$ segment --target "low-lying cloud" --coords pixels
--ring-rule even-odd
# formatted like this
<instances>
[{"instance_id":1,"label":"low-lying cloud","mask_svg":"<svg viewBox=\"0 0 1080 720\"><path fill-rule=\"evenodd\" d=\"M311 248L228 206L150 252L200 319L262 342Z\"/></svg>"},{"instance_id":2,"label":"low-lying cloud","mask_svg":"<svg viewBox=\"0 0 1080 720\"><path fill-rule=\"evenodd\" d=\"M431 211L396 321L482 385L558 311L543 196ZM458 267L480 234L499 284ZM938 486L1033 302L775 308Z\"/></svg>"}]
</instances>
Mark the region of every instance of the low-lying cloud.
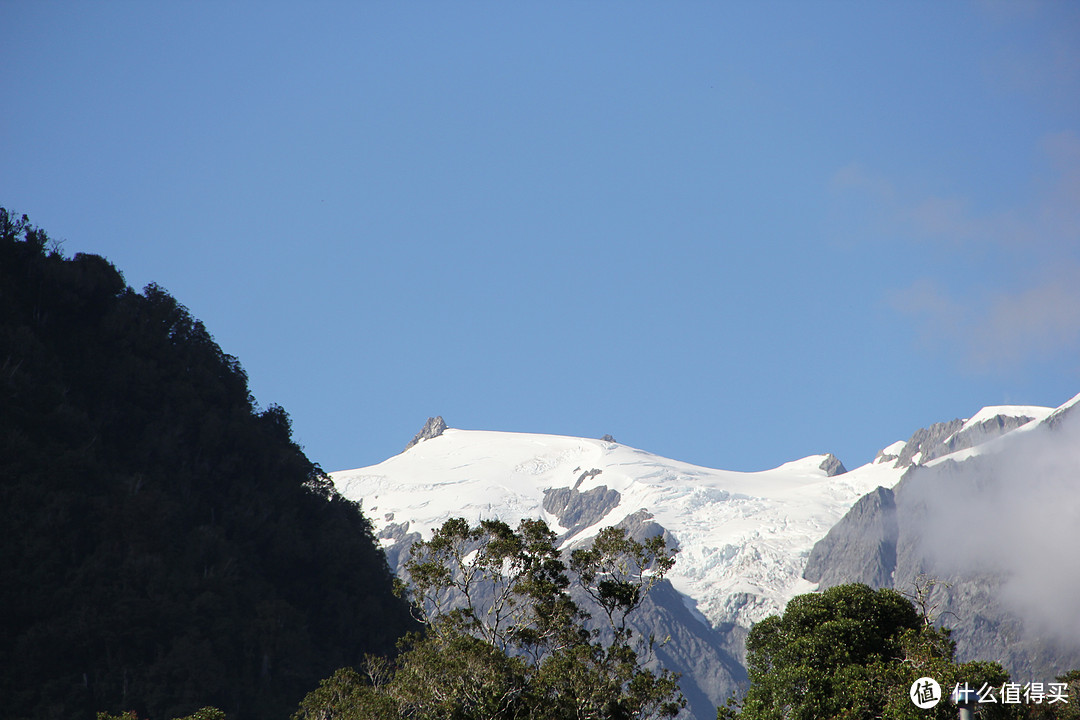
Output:
<instances>
[{"instance_id":1,"label":"low-lying cloud","mask_svg":"<svg viewBox=\"0 0 1080 720\"><path fill-rule=\"evenodd\" d=\"M1076 550L1080 545L1080 408L1052 430L1042 428L1002 439L999 452L958 465L959 477L933 477L925 486L928 511L921 528L924 547L935 551L937 566L955 572L993 572L1001 577L1000 601L1025 620L1031 630L1080 641L1080 564L1076 560Z\"/></svg>"}]
</instances>

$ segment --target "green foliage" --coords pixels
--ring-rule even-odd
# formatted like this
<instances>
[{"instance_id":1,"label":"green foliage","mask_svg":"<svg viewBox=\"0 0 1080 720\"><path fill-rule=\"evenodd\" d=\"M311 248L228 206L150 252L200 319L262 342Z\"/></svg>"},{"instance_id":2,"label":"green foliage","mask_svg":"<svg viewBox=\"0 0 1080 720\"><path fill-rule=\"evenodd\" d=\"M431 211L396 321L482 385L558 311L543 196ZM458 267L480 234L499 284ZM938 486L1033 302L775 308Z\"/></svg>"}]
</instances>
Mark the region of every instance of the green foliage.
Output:
<instances>
[{"instance_id":1,"label":"green foliage","mask_svg":"<svg viewBox=\"0 0 1080 720\"><path fill-rule=\"evenodd\" d=\"M946 699L930 710L919 709L910 701L909 690L916 680L927 675L937 680L946 696L957 685L979 689L985 684L998 687L1009 678L999 664L987 662L955 663L955 645L946 629L934 628L906 597L889 589L874 590L858 584L831 588L822 593L798 596L789 603L782 616L772 616L753 626L747 640L750 689L741 704L733 701L718 710L719 720L813 720L831 718L850 720L952 720L958 710ZM989 720L1003 720L1027 717L1028 706L999 704L980 706L980 716Z\"/></svg>"},{"instance_id":2,"label":"green foliage","mask_svg":"<svg viewBox=\"0 0 1080 720\"><path fill-rule=\"evenodd\" d=\"M200 709L192 714L182 718L177 718L173 720L226 720L226 714L222 711L216 708L208 706ZM114 715L106 712L98 712L96 715L96 720L139 720L137 713L133 711L128 711L118 715Z\"/></svg>"},{"instance_id":3,"label":"green foliage","mask_svg":"<svg viewBox=\"0 0 1080 720\"><path fill-rule=\"evenodd\" d=\"M379 720L396 717L393 702L388 698L380 694L370 682L366 682L355 669L347 667L338 670L330 677L322 681L317 689L308 694L301 703L299 709L293 717L308 720L348 720L354 718L363 718L367 720ZM374 679L380 680L377 674Z\"/></svg>"},{"instance_id":4,"label":"green foliage","mask_svg":"<svg viewBox=\"0 0 1080 720\"><path fill-rule=\"evenodd\" d=\"M288 415L277 405L261 411L251 397L240 362L223 352L202 324L158 285L134 293L111 264L94 254L63 258L42 231L0 209L0 529L0 688L5 717L92 719L97 710L129 710L157 719L183 716L209 703L236 719L288 716L302 697L335 668L358 663L365 652L392 653L398 638L414 627L406 604L392 596L390 571L358 506L333 493L328 479L291 439Z\"/></svg>"},{"instance_id":5,"label":"green foliage","mask_svg":"<svg viewBox=\"0 0 1080 720\"><path fill-rule=\"evenodd\" d=\"M886 665L899 659L902 651L900 640L903 630L919 628L919 619L910 603L899 594L889 590L873 591L864 585L849 585L830 589L821 594L802 595L791 600L782 616L772 616L755 625L747 638L748 670L751 686L743 704L741 718L796 718L800 720L835 717L844 709L855 709L871 718L885 697L883 679Z\"/></svg>"},{"instance_id":6,"label":"green foliage","mask_svg":"<svg viewBox=\"0 0 1080 720\"><path fill-rule=\"evenodd\" d=\"M571 556L571 568L580 578L582 587L604 612L613 627L625 631L627 615L638 607L649 589L674 566L674 554L665 554L665 542L662 536L654 536L642 543L635 542L617 528L609 527L602 529L590 548L574 550Z\"/></svg>"},{"instance_id":7,"label":"green foliage","mask_svg":"<svg viewBox=\"0 0 1080 720\"><path fill-rule=\"evenodd\" d=\"M490 718L521 717L527 703L529 688L526 665L522 658L511 656L484 640L465 633L448 632L444 630L440 635L414 640L400 659L400 664L389 687L387 697L393 700L402 716L422 720L437 720L443 718Z\"/></svg>"},{"instance_id":8,"label":"green foliage","mask_svg":"<svg viewBox=\"0 0 1080 720\"><path fill-rule=\"evenodd\" d=\"M194 713L185 717L176 720L226 720L226 716L224 712L214 707L205 707L198 710Z\"/></svg>"},{"instance_id":9,"label":"green foliage","mask_svg":"<svg viewBox=\"0 0 1080 720\"><path fill-rule=\"evenodd\" d=\"M626 617L674 564L674 554L659 537L640 544L615 527L602 531L590 549L574 552L568 569L556 547L556 536L541 520L523 520L516 531L500 521L484 521L472 527L463 519L448 520L430 540L414 544L408 564L408 592L416 614L425 623L425 634L409 636L394 665L367 660L367 681L358 673L345 669L305 699L295 720L356 720L360 718L481 719L527 718L536 720L649 718L674 716L685 704L673 673L645 670L639 651L649 651L651 642L636 638L626 626ZM593 601L607 622L600 629L585 624L591 615L572 598L572 590Z\"/></svg>"},{"instance_id":10,"label":"green foliage","mask_svg":"<svg viewBox=\"0 0 1080 720\"><path fill-rule=\"evenodd\" d=\"M1065 684L1065 694L1068 699L1068 703L1052 702L1034 703L1027 705L1030 720L1080 720L1080 669L1075 669L1055 678L1055 682Z\"/></svg>"}]
</instances>

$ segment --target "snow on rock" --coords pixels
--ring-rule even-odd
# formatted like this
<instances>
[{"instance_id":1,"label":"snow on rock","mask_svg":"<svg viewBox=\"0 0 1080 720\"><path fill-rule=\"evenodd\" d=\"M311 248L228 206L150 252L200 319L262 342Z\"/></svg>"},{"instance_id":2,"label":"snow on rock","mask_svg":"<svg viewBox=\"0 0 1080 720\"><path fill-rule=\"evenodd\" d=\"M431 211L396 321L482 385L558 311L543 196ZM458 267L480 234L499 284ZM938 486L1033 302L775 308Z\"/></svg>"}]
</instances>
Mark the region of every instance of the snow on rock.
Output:
<instances>
[{"instance_id":1,"label":"snow on rock","mask_svg":"<svg viewBox=\"0 0 1080 720\"><path fill-rule=\"evenodd\" d=\"M961 432L982 423L999 417L1008 418L1029 418L1036 421L1042 421L1052 413L1055 409L1041 406L986 406L964 422Z\"/></svg>"},{"instance_id":2,"label":"snow on rock","mask_svg":"<svg viewBox=\"0 0 1080 720\"><path fill-rule=\"evenodd\" d=\"M360 502L379 534L393 519L426 538L447 519L461 516L472 522L496 517L514 526L524 517L540 517L564 537L564 547L576 544L644 509L673 536L681 551L670 579L675 588L691 598L712 623L735 622L744 626L780 611L791 597L814 587L800 578L808 552L861 496L881 484L894 485L901 472L888 466L870 465L837 475L830 455L816 455L760 472L745 473L706 468L665 458L637 449L600 440L550 435L449 429L375 466L332 473L336 487L346 497ZM577 521L564 528L556 514L545 509L545 494L563 487L583 494L602 487L603 498L619 498L615 506L601 505L602 518L583 528Z\"/></svg>"},{"instance_id":3,"label":"snow on rock","mask_svg":"<svg viewBox=\"0 0 1080 720\"><path fill-rule=\"evenodd\" d=\"M423 427L411 441L406 445L405 450L409 449L415 445L426 440L439 436L448 427L441 416L439 416L429 418Z\"/></svg>"},{"instance_id":4,"label":"snow on rock","mask_svg":"<svg viewBox=\"0 0 1080 720\"><path fill-rule=\"evenodd\" d=\"M883 463L896 461L906 444L906 442L901 440L893 443L879 451L873 462L875 463Z\"/></svg>"},{"instance_id":5,"label":"snow on rock","mask_svg":"<svg viewBox=\"0 0 1080 720\"><path fill-rule=\"evenodd\" d=\"M979 453L979 448L997 438L1021 428L1031 428L1046 420L1055 409L1039 406L1010 406L986 406L969 418L936 423L916 431L907 442L895 443L879 452L874 462L884 463L895 460L894 466L906 468L913 465L930 464L946 456L958 459Z\"/></svg>"},{"instance_id":6,"label":"snow on rock","mask_svg":"<svg viewBox=\"0 0 1080 720\"><path fill-rule=\"evenodd\" d=\"M402 557L394 547L409 537L427 537L450 517L463 517L473 523L483 519L500 519L515 527L522 518L542 518L559 534L565 548L588 540L604 527L617 524L644 510L673 537L680 551L669 579L714 626L731 622L745 627L784 608L789 599L817 587L802 578L810 551L860 498L879 487L892 488L913 461L934 462L990 451L1002 437L1053 420L1052 409L1033 406L996 406L985 408L966 420L934 425L881 450L873 462L846 472L832 455L815 455L760 472L735 472L696 466L609 441L562 436L446 428L377 465L332 473L336 488L346 497L360 502L392 558ZM1079 395L1057 412L1080 402Z\"/></svg>"},{"instance_id":7,"label":"snow on rock","mask_svg":"<svg viewBox=\"0 0 1080 720\"><path fill-rule=\"evenodd\" d=\"M1065 416L1073 412L1075 407L1080 404L1080 394L1079 393L1067 402L1055 410L1041 422L1053 427L1063 420Z\"/></svg>"}]
</instances>

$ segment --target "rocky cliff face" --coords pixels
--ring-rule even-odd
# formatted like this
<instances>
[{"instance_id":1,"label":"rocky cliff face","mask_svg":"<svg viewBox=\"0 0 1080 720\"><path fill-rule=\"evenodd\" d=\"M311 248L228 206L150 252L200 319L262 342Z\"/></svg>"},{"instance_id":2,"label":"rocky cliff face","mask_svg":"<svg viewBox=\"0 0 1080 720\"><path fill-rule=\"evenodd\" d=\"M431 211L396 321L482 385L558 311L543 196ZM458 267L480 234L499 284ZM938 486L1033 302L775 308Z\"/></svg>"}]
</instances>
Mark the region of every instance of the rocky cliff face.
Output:
<instances>
[{"instance_id":1,"label":"rocky cliff face","mask_svg":"<svg viewBox=\"0 0 1080 720\"><path fill-rule=\"evenodd\" d=\"M557 517L560 524L567 529L560 538L560 542L576 534L582 530L598 522L620 503L621 497L619 492L606 486L598 486L581 493L576 487L550 488L544 490L543 509Z\"/></svg>"},{"instance_id":2,"label":"rocky cliff face","mask_svg":"<svg viewBox=\"0 0 1080 720\"><path fill-rule=\"evenodd\" d=\"M842 462L832 453L828 453L819 465L820 469L825 472L827 476L832 477L846 473L847 471Z\"/></svg>"},{"instance_id":3,"label":"rocky cliff face","mask_svg":"<svg viewBox=\"0 0 1080 720\"><path fill-rule=\"evenodd\" d=\"M423 441L423 447L370 467L334 473L335 484L347 498L362 500L392 567L399 571L412 541L428 535L450 516L475 520L496 517L514 525L524 517L542 517L558 533L564 552L588 543L602 526L622 526L638 539L659 534L680 551L675 568L638 612L638 633L668 641L655 647L657 661L683 674L682 685L695 718L710 719L731 692L745 688L745 637L753 623L781 610L793 595L854 581L907 591L915 580L935 577L951 586L937 585L930 600L935 613L955 627L965 657L1000 660L1019 677L1049 681L1055 674L1035 671L1052 665L1058 673L1071 667L1068 648L1026 646L1016 639L1034 632L999 599L1017 584L992 572L993 558L977 568L942 561L936 549L959 547L958 539L947 536L941 508L963 508L969 497L994 491L994 477L986 473L968 474L985 448L1003 446L1041 419L1067 427L1067 413L1046 408L985 408L971 418L932 425L883 450L873 462L847 471L834 455L815 455L757 473L739 473L692 466L602 439L447 429L440 418L432 418L410 446ZM1008 523L996 518L992 523L968 513L959 524L1000 535ZM1022 527L1040 527L1039 520L1024 519ZM937 518L935 534L928 531L928 517Z\"/></svg>"},{"instance_id":4,"label":"rocky cliff face","mask_svg":"<svg viewBox=\"0 0 1080 720\"><path fill-rule=\"evenodd\" d=\"M896 463L896 467L903 467L924 462L934 456L945 441L962 428L964 421L959 419L955 419L949 422L933 424L927 428L923 428L916 431L902 449Z\"/></svg>"},{"instance_id":5,"label":"rocky cliff face","mask_svg":"<svg viewBox=\"0 0 1080 720\"><path fill-rule=\"evenodd\" d=\"M825 588L850 582L860 582L875 587L891 587L896 564L898 532L894 494L891 489L879 487L859 500L838 525L834 527L824 539L815 545L809 556L803 577Z\"/></svg>"},{"instance_id":6,"label":"rocky cliff face","mask_svg":"<svg viewBox=\"0 0 1080 720\"><path fill-rule=\"evenodd\" d=\"M863 497L811 551L804 575L821 589L853 581L913 594L917 586L928 590L927 607L939 623L952 628L959 660L997 660L1019 680L1047 680L1080 665L1080 613L1069 610L1077 572L1062 571L1059 586L1034 571L1055 565L1044 558L1058 556L1061 563L1071 563L1073 528L1054 526L1053 498L1075 510L1075 494L1080 488L1080 419L1060 410L1034 428L998 441L992 452L911 467L894 489L880 488ZM908 444L931 456L945 445L958 449L999 436L1021 424L1018 419L997 417L967 426L962 433L955 424L942 424L916 434ZM900 460L913 457L915 453L901 453ZM1037 524L1044 511L1046 524Z\"/></svg>"},{"instance_id":7,"label":"rocky cliff face","mask_svg":"<svg viewBox=\"0 0 1080 720\"><path fill-rule=\"evenodd\" d=\"M716 707L732 694L744 691L748 680L744 664L745 628L730 624L713 626L665 579L656 585L631 617L631 626L637 637L646 643L650 637L655 639L651 659L647 650L643 656L648 667L674 669L681 673L680 686L688 702L688 709L680 716L704 720L715 717ZM600 519L619 503L620 493L600 485L583 493L572 487L549 489L544 495L544 509L558 517L564 526L587 527ZM392 522L392 517L378 534L390 566L400 576L410 556L408 548L422 537L411 530L409 522ZM678 545L674 536L656 522L652 514L643 509L628 515L616 524L637 540L642 541L661 534L671 547ZM592 538L567 546L566 551L589 545ZM580 591L576 599L586 608L589 603ZM603 632L606 626L597 618L594 627ZM481 605L487 602L482 589L477 596Z\"/></svg>"},{"instance_id":8,"label":"rocky cliff face","mask_svg":"<svg viewBox=\"0 0 1080 720\"><path fill-rule=\"evenodd\" d=\"M1018 411L989 414L981 420L977 417L970 420L955 419L947 422L936 423L928 427L915 431L909 440L897 448L888 448L880 452L875 462L895 461L895 467L900 468L926 464L934 460L964 449L972 448L990 441L1039 418L1032 414Z\"/></svg>"},{"instance_id":9,"label":"rocky cliff face","mask_svg":"<svg viewBox=\"0 0 1080 720\"><path fill-rule=\"evenodd\" d=\"M1035 419L1028 415L1004 415L1000 414L993 417L977 423L965 423L963 427L940 442L927 448L921 459L922 464L957 451L974 447L996 438Z\"/></svg>"},{"instance_id":10,"label":"rocky cliff face","mask_svg":"<svg viewBox=\"0 0 1080 720\"><path fill-rule=\"evenodd\" d=\"M441 415L428 419L423 427L406 446L404 449L406 451L421 442L427 440L440 436L448 427Z\"/></svg>"}]
</instances>

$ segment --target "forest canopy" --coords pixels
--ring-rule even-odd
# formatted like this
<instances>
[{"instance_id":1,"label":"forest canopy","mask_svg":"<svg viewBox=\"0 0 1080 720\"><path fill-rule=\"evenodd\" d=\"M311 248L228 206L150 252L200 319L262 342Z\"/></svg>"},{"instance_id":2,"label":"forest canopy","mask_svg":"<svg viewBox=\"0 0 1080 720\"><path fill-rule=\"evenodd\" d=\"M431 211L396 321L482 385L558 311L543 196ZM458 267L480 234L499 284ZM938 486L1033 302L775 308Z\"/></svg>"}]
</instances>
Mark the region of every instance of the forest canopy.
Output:
<instances>
[{"instance_id":1,"label":"forest canopy","mask_svg":"<svg viewBox=\"0 0 1080 720\"><path fill-rule=\"evenodd\" d=\"M261 410L252 397L240 361L222 351L203 324L157 284L135 293L106 259L88 253L66 258L44 232L0 207L0 528L0 694L5 718L93 718L102 711L156 718L187 716L210 704L236 719L290 716L306 693L339 667L358 664L365 653L393 654L397 638L416 626L403 602L392 594L392 576L357 505L334 493L327 475L293 442L288 414L276 405Z\"/></svg>"}]
</instances>

